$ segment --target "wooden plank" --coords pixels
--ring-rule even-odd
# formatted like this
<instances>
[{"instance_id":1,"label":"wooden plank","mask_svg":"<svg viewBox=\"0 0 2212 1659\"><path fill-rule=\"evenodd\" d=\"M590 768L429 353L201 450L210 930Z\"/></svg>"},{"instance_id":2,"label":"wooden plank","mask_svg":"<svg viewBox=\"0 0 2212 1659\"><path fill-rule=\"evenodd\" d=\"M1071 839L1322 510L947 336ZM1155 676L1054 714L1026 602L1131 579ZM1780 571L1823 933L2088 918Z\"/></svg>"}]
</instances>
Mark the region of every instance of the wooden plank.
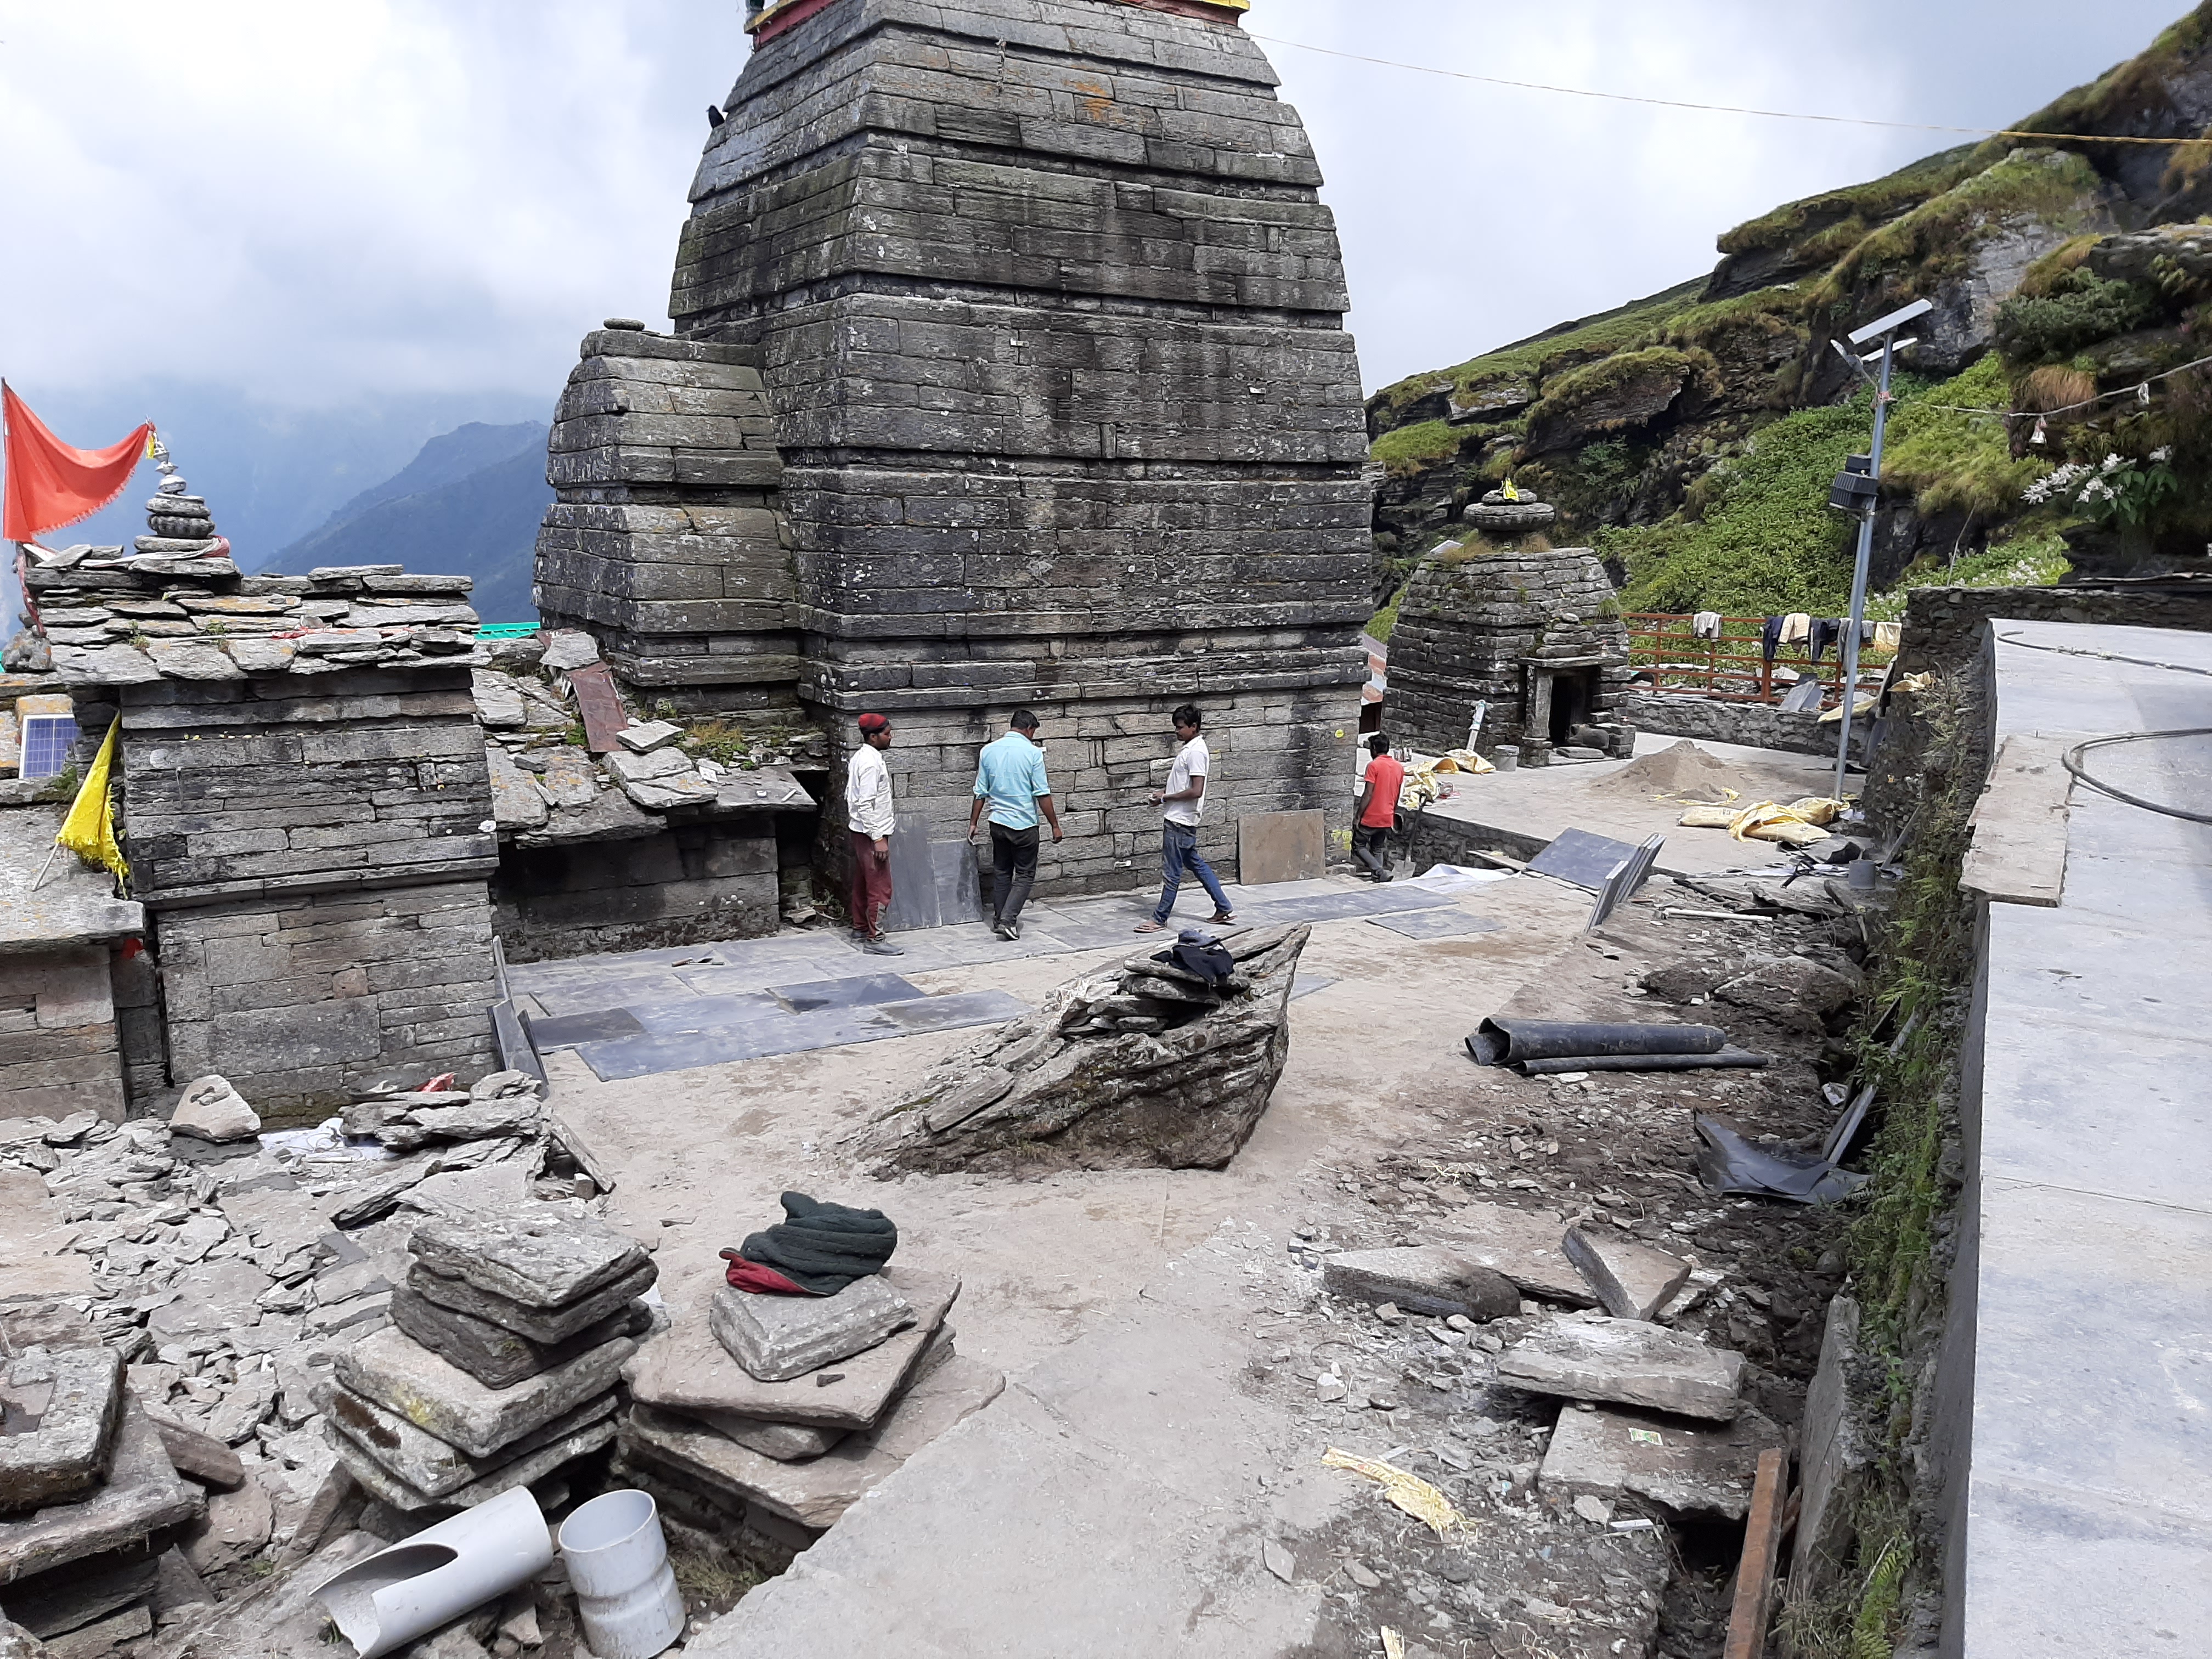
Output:
<instances>
[{"instance_id":1,"label":"wooden plank","mask_svg":"<svg viewBox=\"0 0 2212 1659\"><path fill-rule=\"evenodd\" d=\"M617 747L617 735L629 724L606 664L594 661L568 671L568 678L586 732L587 749L594 755L611 752Z\"/></svg>"},{"instance_id":2,"label":"wooden plank","mask_svg":"<svg viewBox=\"0 0 2212 1659\"><path fill-rule=\"evenodd\" d=\"M2069 799L2073 781L2062 759L2077 738L2016 734L2005 739L1969 822L1972 844L1963 860L1960 890L1995 902L2056 908L2063 896L2069 834Z\"/></svg>"},{"instance_id":3,"label":"wooden plank","mask_svg":"<svg viewBox=\"0 0 2212 1659\"><path fill-rule=\"evenodd\" d=\"M1787 1468L1786 1453L1776 1448L1760 1453L1741 1559L1737 1574L1731 1614L1723 1659L1761 1659L1771 1606L1773 1581L1781 1534L1784 1492Z\"/></svg>"}]
</instances>

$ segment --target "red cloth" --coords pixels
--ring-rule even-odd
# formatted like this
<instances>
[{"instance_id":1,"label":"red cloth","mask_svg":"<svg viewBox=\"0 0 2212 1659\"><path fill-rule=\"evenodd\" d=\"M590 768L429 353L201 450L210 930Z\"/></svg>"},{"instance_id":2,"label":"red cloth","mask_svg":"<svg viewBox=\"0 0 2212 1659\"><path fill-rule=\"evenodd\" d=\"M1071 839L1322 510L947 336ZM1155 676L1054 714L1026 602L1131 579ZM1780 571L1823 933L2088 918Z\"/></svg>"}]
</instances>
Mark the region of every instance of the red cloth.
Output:
<instances>
[{"instance_id":1,"label":"red cloth","mask_svg":"<svg viewBox=\"0 0 2212 1659\"><path fill-rule=\"evenodd\" d=\"M806 1296L812 1294L770 1267L748 1260L733 1251L726 1249L721 1254L729 1263L726 1275L730 1285L744 1291L759 1294Z\"/></svg>"},{"instance_id":2,"label":"red cloth","mask_svg":"<svg viewBox=\"0 0 2212 1659\"><path fill-rule=\"evenodd\" d=\"M101 450L80 450L62 443L9 387L0 382L0 410L4 410L5 509L0 512L0 537L23 544L91 515L113 501L125 489L154 428L145 423L122 442Z\"/></svg>"},{"instance_id":3,"label":"red cloth","mask_svg":"<svg viewBox=\"0 0 2212 1659\"><path fill-rule=\"evenodd\" d=\"M1359 821L1365 828L1389 828L1394 824L1406 770L1403 763L1388 753L1370 757L1364 777L1374 787L1371 798Z\"/></svg>"},{"instance_id":4,"label":"red cloth","mask_svg":"<svg viewBox=\"0 0 2212 1659\"><path fill-rule=\"evenodd\" d=\"M872 839L854 831L850 836L851 875L850 912L854 927L870 939L879 935L881 914L890 905L893 894L889 854L876 852Z\"/></svg>"}]
</instances>

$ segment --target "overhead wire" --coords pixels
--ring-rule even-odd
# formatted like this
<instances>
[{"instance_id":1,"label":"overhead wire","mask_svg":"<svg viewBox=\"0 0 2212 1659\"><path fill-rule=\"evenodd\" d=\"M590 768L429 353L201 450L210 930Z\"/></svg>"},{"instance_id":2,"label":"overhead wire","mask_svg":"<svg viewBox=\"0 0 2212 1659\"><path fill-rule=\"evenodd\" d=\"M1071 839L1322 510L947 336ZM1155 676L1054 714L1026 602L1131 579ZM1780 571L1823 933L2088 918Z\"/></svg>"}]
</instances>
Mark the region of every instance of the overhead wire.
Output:
<instances>
[{"instance_id":1,"label":"overhead wire","mask_svg":"<svg viewBox=\"0 0 2212 1659\"><path fill-rule=\"evenodd\" d=\"M2198 135L2168 137L2123 135L2084 134L1915 122L1764 109L1604 91L1490 76L1432 65L1413 64L1291 40L1247 29L1247 35L1263 43L1364 64L1506 88L1644 106L1834 125L1849 125L1891 130L2063 142L2164 146L2200 142Z\"/></svg>"}]
</instances>

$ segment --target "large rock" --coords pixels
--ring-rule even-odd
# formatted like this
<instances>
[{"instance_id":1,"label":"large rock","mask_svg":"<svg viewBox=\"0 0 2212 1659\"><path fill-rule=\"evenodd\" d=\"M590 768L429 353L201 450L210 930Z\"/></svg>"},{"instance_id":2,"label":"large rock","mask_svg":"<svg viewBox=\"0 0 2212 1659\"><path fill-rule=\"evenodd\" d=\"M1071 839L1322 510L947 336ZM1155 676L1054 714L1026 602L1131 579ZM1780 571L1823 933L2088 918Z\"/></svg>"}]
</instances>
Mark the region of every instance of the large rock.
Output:
<instances>
[{"instance_id":1,"label":"large rock","mask_svg":"<svg viewBox=\"0 0 2212 1659\"><path fill-rule=\"evenodd\" d=\"M1051 992L1040 1012L1011 1023L945 1064L862 1133L859 1150L880 1175L969 1170L1035 1174L1061 1168L1225 1167L1257 1124L1289 1054L1288 998L1310 926L1303 924L1224 935L1238 969L1220 994L1208 991L1203 981L1140 952L1115 972L1074 981Z\"/></svg>"},{"instance_id":2,"label":"large rock","mask_svg":"<svg viewBox=\"0 0 2212 1659\"><path fill-rule=\"evenodd\" d=\"M915 1323L890 1339L816 1376L784 1382L763 1382L751 1375L715 1340L697 1306L673 1308L670 1328L648 1338L623 1373L635 1399L642 1403L686 1414L721 1412L760 1420L849 1430L871 1427L912 1376L960 1290L957 1277L893 1266L878 1274L913 1305ZM694 1291L701 1304L713 1293Z\"/></svg>"},{"instance_id":3,"label":"large rock","mask_svg":"<svg viewBox=\"0 0 2212 1659\"><path fill-rule=\"evenodd\" d=\"M1688 1279L1692 1268L1689 1261L1607 1231L1577 1227L1568 1229L1563 1238L1563 1251L1582 1273L1607 1312L1622 1319L1650 1322Z\"/></svg>"},{"instance_id":4,"label":"large rock","mask_svg":"<svg viewBox=\"0 0 2212 1659\"><path fill-rule=\"evenodd\" d=\"M877 1273L860 1278L834 1296L823 1297L758 1295L725 1284L713 1297L709 1325L717 1340L754 1376L766 1382L782 1382L802 1376L871 1348L915 1319L912 1305Z\"/></svg>"},{"instance_id":5,"label":"large rock","mask_svg":"<svg viewBox=\"0 0 2212 1659\"><path fill-rule=\"evenodd\" d=\"M388 1327L346 1349L337 1358L337 1376L345 1387L472 1456L487 1458L612 1387L638 1346L629 1338L618 1338L563 1365L503 1389L491 1389L398 1331Z\"/></svg>"},{"instance_id":6,"label":"large rock","mask_svg":"<svg viewBox=\"0 0 2212 1659\"><path fill-rule=\"evenodd\" d=\"M393 1290L389 1310L394 1324L414 1340L463 1370L489 1388L501 1389L565 1364L619 1336L641 1334L649 1319L641 1304L628 1304L576 1335L559 1343L538 1343L496 1324L433 1302L407 1284Z\"/></svg>"},{"instance_id":7,"label":"large rock","mask_svg":"<svg viewBox=\"0 0 2212 1659\"><path fill-rule=\"evenodd\" d=\"M1768 1015L1795 1029L1810 1031L1819 1030L1827 1017L1849 1007L1859 989L1855 979L1804 956L1793 956L1765 961L1717 987L1713 994L1717 1000Z\"/></svg>"},{"instance_id":8,"label":"large rock","mask_svg":"<svg viewBox=\"0 0 2212 1659\"><path fill-rule=\"evenodd\" d=\"M1004 1386L1003 1375L978 1361L954 1354L913 1386L872 1431L853 1434L823 1456L797 1463L761 1455L698 1424L646 1405L636 1407L625 1433L698 1481L805 1527L829 1528L866 1492L896 1470L913 1454L998 1397Z\"/></svg>"},{"instance_id":9,"label":"large rock","mask_svg":"<svg viewBox=\"0 0 2212 1659\"><path fill-rule=\"evenodd\" d=\"M1531 1391L1568 1398L1644 1407L1692 1418L1724 1421L1736 1416L1744 1361L1741 1353L1707 1347L1691 1335L1640 1322L1608 1318L1577 1317L1548 1320L1499 1357L1495 1372L1498 1382Z\"/></svg>"},{"instance_id":10,"label":"large rock","mask_svg":"<svg viewBox=\"0 0 2212 1659\"><path fill-rule=\"evenodd\" d=\"M1323 1285L1331 1293L1378 1304L1389 1303L1411 1311L1442 1316L1458 1315L1479 1321L1512 1316L1520 1311L1520 1291L1506 1276L1447 1246L1425 1246L1339 1253L1323 1263Z\"/></svg>"},{"instance_id":11,"label":"large rock","mask_svg":"<svg viewBox=\"0 0 2212 1659\"><path fill-rule=\"evenodd\" d=\"M226 1079L215 1074L195 1079L182 1090L168 1124L173 1131L211 1142L222 1143L245 1139L259 1133L260 1119Z\"/></svg>"},{"instance_id":12,"label":"large rock","mask_svg":"<svg viewBox=\"0 0 2212 1659\"><path fill-rule=\"evenodd\" d=\"M1755 1410L1745 1407L1727 1424L1706 1425L1626 1407L1562 1411L1541 1464L1541 1490L1564 1503L1585 1494L1613 1500L1629 1494L1643 1496L1682 1515L1741 1522L1747 1511L1759 1453L1788 1447L1787 1433Z\"/></svg>"},{"instance_id":13,"label":"large rock","mask_svg":"<svg viewBox=\"0 0 2212 1659\"><path fill-rule=\"evenodd\" d=\"M570 1437L614 1413L617 1401L611 1389L599 1395L489 1457L472 1456L380 1405L333 1382L318 1383L313 1395L315 1406L327 1418L330 1429L423 1500L442 1498L491 1476L518 1459Z\"/></svg>"},{"instance_id":14,"label":"large rock","mask_svg":"<svg viewBox=\"0 0 2212 1659\"><path fill-rule=\"evenodd\" d=\"M628 1274L572 1304L553 1310L539 1309L491 1292L459 1278L443 1278L418 1260L409 1272L405 1285L428 1301L511 1331L530 1342L549 1346L565 1343L621 1312L654 1285L659 1270L649 1259Z\"/></svg>"},{"instance_id":15,"label":"large rock","mask_svg":"<svg viewBox=\"0 0 2212 1659\"><path fill-rule=\"evenodd\" d=\"M442 1279L456 1279L524 1306L543 1310L564 1309L651 1264L647 1253L634 1238L598 1222L548 1210L489 1215L444 1216L426 1222L413 1233L410 1245L424 1270Z\"/></svg>"},{"instance_id":16,"label":"large rock","mask_svg":"<svg viewBox=\"0 0 2212 1659\"><path fill-rule=\"evenodd\" d=\"M0 1434L0 1513L21 1513L77 1497L100 1484L113 1446L124 1395L121 1360L112 1350L101 1346L29 1350L10 1361L0 1361L0 1408L8 1420L7 1431Z\"/></svg>"}]
</instances>

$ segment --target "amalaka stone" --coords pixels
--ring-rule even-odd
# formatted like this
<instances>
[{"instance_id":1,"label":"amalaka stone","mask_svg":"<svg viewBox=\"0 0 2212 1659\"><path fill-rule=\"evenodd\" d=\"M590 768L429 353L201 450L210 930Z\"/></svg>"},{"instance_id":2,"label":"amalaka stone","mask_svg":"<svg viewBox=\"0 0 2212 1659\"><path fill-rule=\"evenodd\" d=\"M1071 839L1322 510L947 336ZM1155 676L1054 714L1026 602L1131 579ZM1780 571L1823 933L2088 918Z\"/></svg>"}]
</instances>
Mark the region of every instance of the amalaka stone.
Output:
<instances>
[{"instance_id":1,"label":"amalaka stone","mask_svg":"<svg viewBox=\"0 0 2212 1659\"><path fill-rule=\"evenodd\" d=\"M406 1286L431 1302L507 1329L532 1341L549 1345L566 1341L620 1311L654 1285L658 1267L649 1260L623 1278L562 1308L546 1310L514 1301L463 1280L432 1272L419 1260L409 1272Z\"/></svg>"},{"instance_id":2,"label":"amalaka stone","mask_svg":"<svg viewBox=\"0 0 2212 1659\"><path fill-rule=\"evenodd\" d=\"M335 1446L342 1438L422 1500L441 1498L494 1475L517 1460L566 1439L613 1413L617 1398L611 1389L602 1392L488 1457L472 1455L415 1425L404 1417L333 1382L319 1383L312 1394L315 1406L327 1418Z\"/></svg>"},{"instance_id":3,"label":"amalaka stone","mask_svg":"<svg viewBox=\"0 0 2212 1659\"><path fill-rule=\"evenodd\" d=\"M216 1144L250 1139L260 1130L260 1118L223 1077L210 1074L189 1082L180 1093L168 1124L172 1131Z\"/></svg>"},{"instance_id":4,"label":"amalaka stone","mask_svg":"<svg viewBox=\"0 0 2212 1659\"><path fill-rule=\"evenodd\" d=\"M29 1349L10 1360L0 1360L0 1513L21 1513L76 1498L100 1485L112 1454L124 1396L121 1361L111 1348Z\"/></svg>"},{"instance_id":5,"label":"amalaka stone","mask_svg":"<svg viewBox=\"0 0 2212 1659\"><path fill-rule=\"evenodd\" d=\"M1540 1484L1546 1494L1558 1498L1642 1496L1684 1516L1741 1521L1747 1511L1760 1452L1789 1446L1786 1431L1747 1406L1726 1424L1705 1424L1625 1407L1602 1407L1592 1411L1562 1411L1542 1462Z\"/></svg>"},{"instance_id":6,"label":"amalaka stone","mask_svg":"<svg viewBox=\"0 0 2212 1659\"><path fill-rule=\"evenodd\" d=\"M833 1296L823 1297L755 1294L726 1284L715 1291L710 1306L710 1327L717 1340L754 1376L766 1382L782 1382L809 1374L873 1346L915 1320L913 1306L878 1274L860 1278Z\"/></svg>"},{"instance_id":7,"label":"amalaka stone","mask_svg":"<svg viewBox=\"0 0 2212 1659\"><path fill-rule=\"evenodd\" d=\"M716 1272L714 1285L696 1280L672 1296L671 1326L648 1338L623 1374L636 1401L684 1414L722 1412L758 1419L851 1430L870 1427L911 1377L960 1290L956 1276L892 1266L878 1274L913 1305L915 1324L817 1376L767 1382L753 1376L714 1339L702 1314L722 1276Z\"/></svg>"},{"instance_id":8,"label":"amalaka stone","mask_svg":"<svg viewBox=\"0 0 2212 1659\"><path fill-rule=\"evenodd\" d=\"M1562 1250L1579 1269L1601 1306L1610 1314L1623 1319L1650 1322L1687 1280L1692 1268L1686 1260L1595 1229L1568 1228L1563 1238Z\"/></svg>"},{"instance_id":9,"label":"amalaka stone","mask_svg":"<svg viewBox=\"0 0 2212 1659\"><path fill-rule=\"evenodd\" d=\"M1726 1421L1737 1414L1744 1358L1739 1352L1708 1347L1687 1334L1640 1322L1611 1318L1581 1317L1548 1320L1499 1357L1495 1372L1498 1382L1530 1391L1579 1400L1639 1406L1692 1418Z\"/></svg>"},{"instance_id":10,"label":"amalaka stone","mask_svg":"<svg viewBox=\"0 0 2212 1659\"><path fill-rule=\"evenodd\" d=\"M387 1327L346 1349L337 1358L337 1376L349 1389L399 1414L410 1423L474 1457L488 1457L612 1387L638 1346L629 1338L618 1338L556 1368L502 1389L492 1389L395 1329Z\"/></svg>"},{"instance_id":11,"label":"amalaka stone","mask_svg":"<svg viewBox=\"0 0 2212 1659\"><path fill-rule=\"evenodd\" d=\"M1439 1316L1461 1315L1476 1322L1512 1316L1520 1311L1520 1291L1502 1273L1449 1247L1432 1245L1336 1254L1323 1261L1323 1285L1330 1293Z\"/></svg>"},{"instance_id":12,"label":"amalaka stone","mask_svg":"<svg viewBox=\"0 0 2212 1659\"><path fill-rule=\"evenodd\" d=\"M646 1405L635 1408L628 1434L695 1479L801 1525L821 1530L835 1524L858 1499L925 1446L995 1400L1005 1387L1003 1375L981 1362L954 1354L910 1388L872 1431L850 1436L824 1455L801 1462L784 1462L750 1450L704 1426Z\"/></svg>"},{"instance_id":13,"label":"amalaka stone","mask_svg":"<svg viewBox=\"0 0 2212 1659\"><path fill-rule=\"evenodd\" d=\"M495 1323L437 1304L404 1284L392 1291L390 1311L394 1324L413 1340L493 1389L505 1388L538 1373L561 1366L621 1335L643 1334L637 1316L643 1305L631 1303L565 1341L543 1345Z\"/></svg>"},{"instance_id":14,"label":"amalaka stone","mask_svg":"<svg viewBox=\"0 0 2212 1659\"><path fill-rule=\"evenodd\" d=\"M526 1306L545 1310L563 1309L651 1264L649 1255L635 1239L599 1222L552 1211L520 1210L490 1215L441 1217L424 1223L413 1234L410 1244L422 1267L440 1277L455 1279Z\"/></svg>"}]
</instances>

